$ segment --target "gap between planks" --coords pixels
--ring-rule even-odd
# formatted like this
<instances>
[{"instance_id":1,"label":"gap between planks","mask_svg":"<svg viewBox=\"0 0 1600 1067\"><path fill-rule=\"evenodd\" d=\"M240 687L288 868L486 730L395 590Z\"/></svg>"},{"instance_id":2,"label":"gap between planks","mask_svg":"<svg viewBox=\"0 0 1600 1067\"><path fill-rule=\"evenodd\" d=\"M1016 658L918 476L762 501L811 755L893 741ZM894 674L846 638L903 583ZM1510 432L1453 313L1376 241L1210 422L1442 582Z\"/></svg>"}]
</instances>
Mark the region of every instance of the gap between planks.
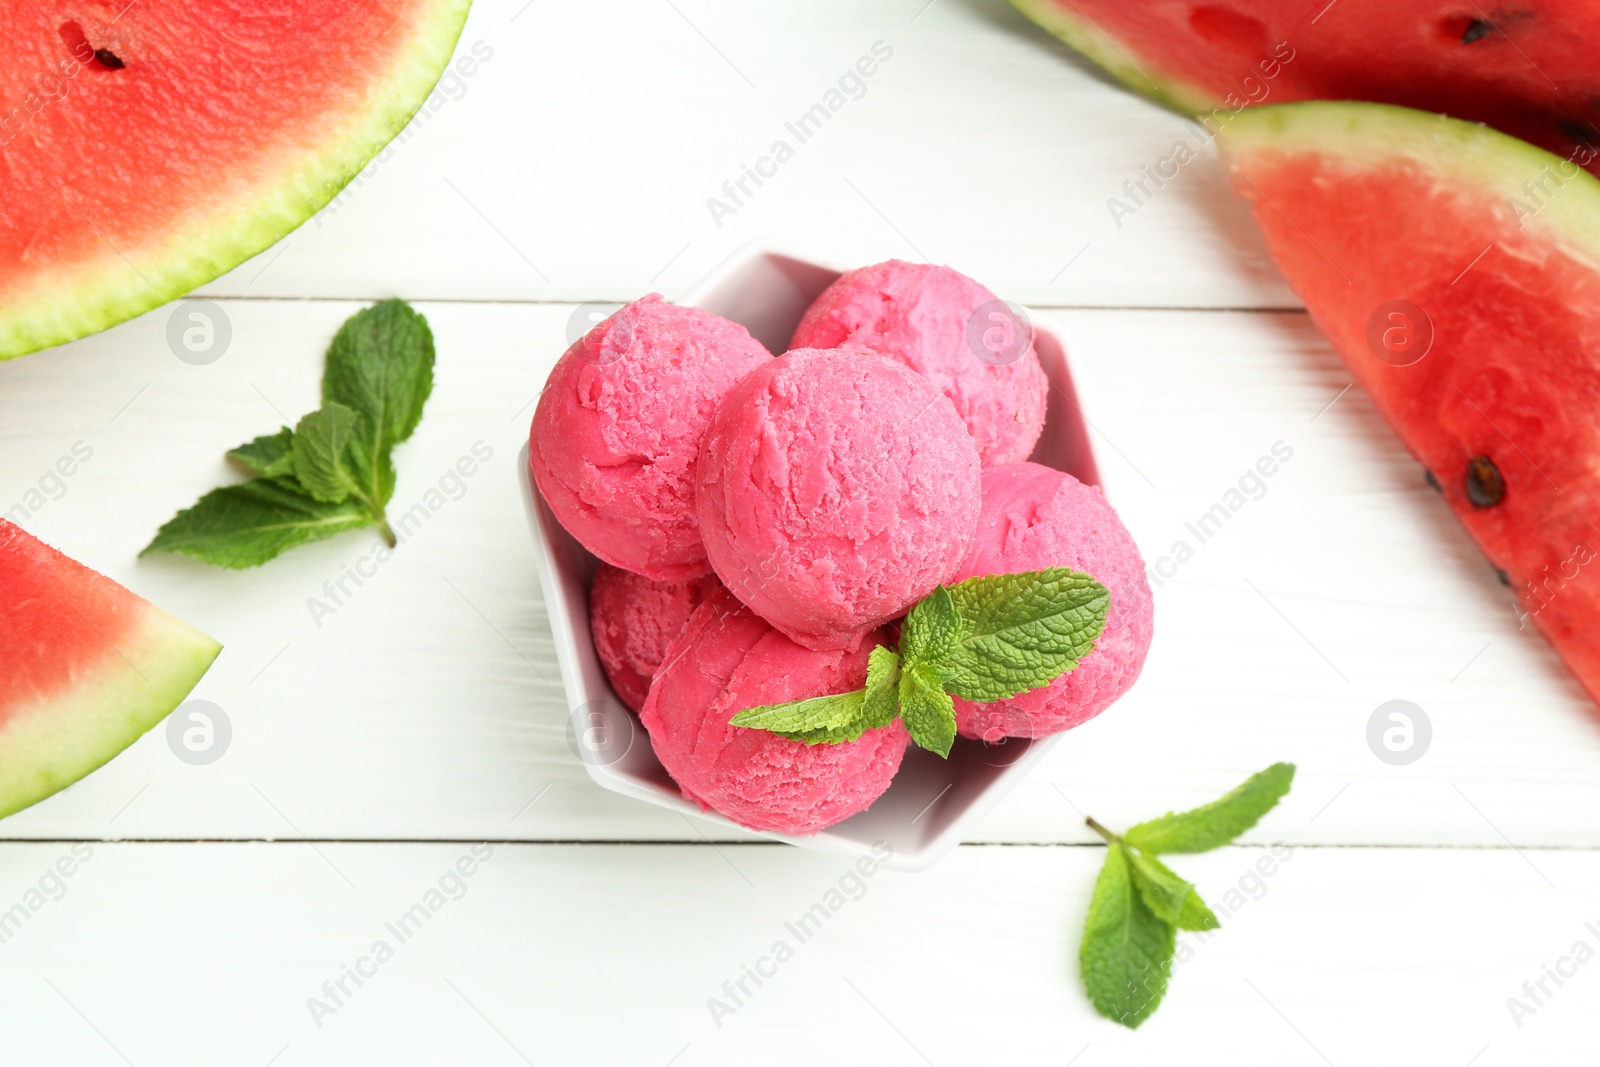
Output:
<instances>
[{"instance_id":1,"label":"gap between planks","mask_svg":"<svg viewBox=\"0 0 1600 1067\"><path fill-rule=\"evenodd\" d=\"M368 845L451 845L483 843L498 846L552 847L557 846L635 847L648 846L717 848L736 847L793 848L785 842L728 840L554 838L550 839L457 837L451 838L299 838L235 837L151 837L111 838L87 837L44 837L40 838L0 838L0 847L15 845L67 845L79 843L114 845L169 844ZM1269 842L1231 843L1221 848L1262 850L1280 844L1296 849L1480 852L1600 852L1600 845L1542 844L1516 845L1499 844L1357 843L1301 843L1285 840ZM1003 848L1032 849L1104 849L1105 842L977 842L959 844L962 849Z\"/></svg>"}]
</instances>

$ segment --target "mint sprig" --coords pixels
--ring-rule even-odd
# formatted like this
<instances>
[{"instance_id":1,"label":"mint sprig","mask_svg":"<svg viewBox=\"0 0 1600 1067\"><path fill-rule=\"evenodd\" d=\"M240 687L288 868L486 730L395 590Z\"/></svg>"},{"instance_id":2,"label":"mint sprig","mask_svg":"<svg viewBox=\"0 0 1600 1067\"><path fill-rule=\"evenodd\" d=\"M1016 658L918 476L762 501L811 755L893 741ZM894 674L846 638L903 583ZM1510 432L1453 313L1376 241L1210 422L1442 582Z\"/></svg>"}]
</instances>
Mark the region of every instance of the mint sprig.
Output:
<instances>
[{"instance_id":1,"label":"mint sprig","mask_svg":"<svg viewBox=\"0 0 1600 1067\"><path fill-rule=\"evenodd\" d=\"M809 744L854 741L868 730L888 725L900 717L915 743L946 758L954 742L957 725L952 695L983 702L1004 699L1048 684L1076 666L1102 632L1109 603L1109 591L1086 574L1061 568L978 577L938 588L913 606L903 622L899 650L877 647L870 656L866 689L747 709L732 717L731 725L768 730Z\"/></svg>"},{"instance_id":2,"label":"mint sprig","mask_svg":"<svg viewBox=\"0 0 1600 1067\"><path fill-rule=\"evenodd\" d=\"M396 488L392 450L414 432L433 384L434 344L426 319L401 300L387 300L357 313L343 324L328 350L322 384L323 407L303 417L296 426L256 438L229 451L226 455L256 475L252 480L211 491L165 524L141 554L179 552L211 564L237 569L260 565L289 549L354 529L374 526L390 548L398 543L384 511Z\"/></svg>"},{"instance_id":3,"label":"mint sprig","mask_svg":"<svg viewBox=\"0 0 1600 1067\"><path fill-rule=\"evenodd\" d=\"M1205 852L1230 842L1253 825L1289 791L1295 769L1292 764L1278 763L1257 774L1218 800L1184 813L1170 813L1130 828L1124 835L1125 839L1143 851L1156 854Z\"/></svg>"},{"instance_id":4,"label":"mint sprig","mask_svg":"<svg viewBox=\"0 0 1600 1067\"><path fill-rule=\"evenodd\" d=\"M1222 846L1250 828L1288 792L1296 769L1292 764L1277 762L1216 801L1187 812L1167 814L1116 835L1090 817L1086 823L1108 841L1108 854L1092 895L1079 955L1081 973L1089 998L1100 1014L1130 1028L1137 1028L1159 1006L1168 985L1178 930L1204 931L1220 928L1220 922L1192 885L1156 858L1159 853L1196 853Z\"/></svg>"}]
</instances>

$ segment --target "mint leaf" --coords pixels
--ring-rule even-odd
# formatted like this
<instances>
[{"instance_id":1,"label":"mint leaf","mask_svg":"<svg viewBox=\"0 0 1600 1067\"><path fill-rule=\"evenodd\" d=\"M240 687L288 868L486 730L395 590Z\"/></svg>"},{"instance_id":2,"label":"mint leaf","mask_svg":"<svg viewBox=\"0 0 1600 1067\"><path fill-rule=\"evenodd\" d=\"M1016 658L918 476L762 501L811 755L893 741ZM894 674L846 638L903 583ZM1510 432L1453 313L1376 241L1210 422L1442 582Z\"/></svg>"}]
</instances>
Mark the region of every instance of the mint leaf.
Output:
<instances>
[{"instance_id":1,"label":"mint leaf","mask_svg":"<svg viewBox=\"0 0 1600 1067\"><path fill-rule=\"evenodd\" d=\"M1091 651L1104 626L1110 596L1106 588L1086 574L1059 567L1037 571L975 577L948 588L949 595L962 626L959 643L952 653L940 659L947 690L956 695L974 701L995 701L1048 685Z\"/></svg>"},{"instance_id":2,"label":"mint leaf","mask_svg":"<svg viewBox=\"0 0 1600 1067\"><path fill-rule=\"evenodd\" d=\"M343 325L329 348L322 385L324 405L291 428L257 437L226 454L260 476L255 480L213 491L165 524L141 554L170 550L234 569L255 566L292 547L374 523L391 549L398 542L383 512L396 487L391 449L414 432L432 387L435 352L427 321L400 300L389 300L357 313Z\"/></svg>"},{"instance_id":3,"label":"mint leaf","mask_svg":"<svg viewBox=\"0 0 1600 1067\"><path fill-rule=\"evenodd\" d=\"M323 403L340 403L360 415L359 425L351 440L350 455L360 493L380 508L392 498L395 479L391 453L394 446L410 437L420 420L425 402L432 391L435 355L432 335L426 319L400 300L388 300L357 313L342 326L328 350L322 386Z\"/></svg>"},{"instance_id":4,"label":"mint leaf","mask_svg":"<svg viewBox=\"0 0 1600 1067\"><path fill-rule=\"evenodd\" d=\"M1194 886L1183 879L1153 856L1147 855L1120 842L1110 847L1124 849L1134 885L1147 906L1161 919L1182 929L1205 930L1218 928L1221 924L1199 896Z\"/></svg>"},{"instance_id":5,"label":"mint leaf","mask_svg":"<svg viewBox=\"0 0 1600 1067\"><path fill-rule=\"evenodd\" d=\"M1109 846L1124 851L1132 882L1151 911L1164 921L1175 924L1182 911L1184 901L1192 886L1155 859L1128 847L1122 841Z\"/></svg>"},{"instance_id":6,"label":"mint leaf","mask_svg":"<svg viewBox=\"0 0 1600 1067\"><path fill-rule=\"evenodd\" d=\"M1186 812L1170 813L1130 828L1123 837L1130 843L1147 853L1195 853L1207 851L1228 843L1252 827L1289 791L1295 771L1294 764L1279 762L1253 776L1218 800Z\"/></svg>"},{"instance_id":7,"label":"mint leaf","mask_svg":"<svg viewBox=\"0 0 1600 1067\"><path fill-rule=\"evenodd\" d=\"M848 742L858 740L866 731L889 726L899 715L898 687L900 675L900 656L885 646L877 646L870 653L866 688L847 695L861 697L860 706L854 718L837 726L798 731L774 729L774 733L792 740L802 741L808 744ZM736 725L744 725L737 716L732 722Z\"/></svg>"},{"instance_id":8,"label":"mint leaf","mask_svg":"<svg viewBox=\"0 0 1600 1067\"><path fill-rule=\"evenodd\" d=\"M373 502L361 494L350 466L349 455L351 439L360 417L353 410L336 402L329 402L317 411L303 417L295 428L292 443L293 462L296 478L309 495L320 501L335 503L349 498L353 493L372 510Z\"/></svg>"},{"instance_id":9,"label":"mint leaf","mask_svg":"<svg viewBox=\"0 0 1600 1067\"><path fill-rule=\"evenodd\" d=\"M829 730L847 725L859 717L867 690L863 689L846 693L797 700L745 709L729 719L730 725L785 733Z\"/></svg>"},{"instance_id":10,"label":"mint leaf","mask_svg":"<svg viewBox=\"0 0 1600 1067\"><path fill-rule=\"evenodd\" d=\"M907 615L902 628L901 645L902 654L907 661L941 664L956 652L961 635L962 623L948 589L940 586L916 604Z\"/></svg>"},{"instance_id":11,"label":"mint leaf","mask_svg":"<svg viewBox=\"0 0 1600 1067\"><path fill-rule=\"evenodd\" d=\"M262 476L269 477L292 477L294 468L292 448L293 431L285 426L276 434L260 436L227 452L226 455Z\"/></svg>"},{"instance_id":12,"label":"mint leaf","mask_svg":"<svg viewBox=\"0 0 1600 1067\"><path fill-rule=\"evenodd\" d=\"M883 727L893 722L899 713L899 688L902 660L901 656L886 646L873 647L870 653L865 694L862 710L862 718L866 729Z\"/></svg>"},{"instance_id":13,"label":"mint leaf","mask_svg":"<svg viewBox=\"0 0 1600 1067\"><path fill-rule=\"evenodd\" d=\"M288 549L371 524L371 518L358 502L350 500L341 503L321 502L274 479L260 478L211 491L164 525L140 556L156 552L177 552L205 562L237 570L262 564Z\"/></svg>"},{"instance_id":14,"label":"mint leaf","mask_svg":"<svg viewBox=\"0 0 1600 1067\"><path fill-rule=\"evenodd\" d=\"M1191 931L1207 931L1220 928L1220 921L1203 900L1195 889L1191 886L1175 924L1179 929Z\"/></svg>"},{"instance_id":15,"label":"mint leaf","mask_svg":"<svg viewBox=\"0 0 1600 1067\"><path fill-rule=\"evenodd\" d=\"M953 744L957 727L953 702L944 689L937 668L927 663L908 663L902 670L899 688L900 713L913 741L918 745L946 758Z\"/></svg>"},{"instance_id":16,"label":"mint leaf","mask_svg":"<svg viewBox=\"0 0 1600 1067\"><path fill-rule=\"evenodd\" d=\"M1166 992L1177 929L1204 931L1220 928L1220 922L1193 886L1156 859L1156 852L1200 852L1225 844L1257 822L1288 791L1294 772L1293 764L1276 763L1217 801L1185 813L1168 815L1139 825L1119 836L1089 816L1084 822L1108 842L1108 855L1094 891L1080 951L1080 966L1090 999L1101 1014L1130 1027L1137 1027L1156 1007Z\"/></svg>"},{"instance_id":17,"label":"mint leaf","mask_svg":"<svg viewBox=\"0 0 1600 1067\"><path fill-rule=\"evenodd\" d=\"M1175 948L1175 928L1157 916L1133 887L1127 852L1114 843L1109 849L1092 896L1079 953L1080 970L1088 996L1101 1015L1130 1028L1136 1028L1156 1009L1165 993Z\"/></svg>"}]
</instances>

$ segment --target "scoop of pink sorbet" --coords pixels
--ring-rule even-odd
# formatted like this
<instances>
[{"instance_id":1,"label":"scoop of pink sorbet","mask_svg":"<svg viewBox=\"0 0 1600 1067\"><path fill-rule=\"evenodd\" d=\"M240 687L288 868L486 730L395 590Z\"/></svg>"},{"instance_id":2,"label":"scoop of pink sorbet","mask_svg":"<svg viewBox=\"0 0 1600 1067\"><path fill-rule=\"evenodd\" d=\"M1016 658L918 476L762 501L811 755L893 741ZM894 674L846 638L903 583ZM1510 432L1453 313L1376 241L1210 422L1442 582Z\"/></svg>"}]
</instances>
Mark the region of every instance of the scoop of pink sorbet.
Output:
<instances>
[{"instance_id":1,"label":"scoop of pink sorbet","mask_svg":"<svg viewBox=\"0 0 1600 1067\"><path fill-rule=\"evenodd\" d=\"M1032 344L1031 327L982 285L950 268L892 260L844 273L821 294L804 315L790 343L793 348L862 348L894 357L933 382L953 403L975 441L985 468L1027 460L1044 426L1049 385Z\"/></svg>"},{"instance_id":2,"label":"scoop of pink sorbet","mask_svg":"<svg viewBox=\"0 0 1600 1067\"><path fill-rule=\"evenodd\" d=\"M699 441L723 393L751 369L772 357L741 325L691 307L671 306L654 293L626 306L592 329L559 359L540 397L530 436L530 465L540 491L561 524L600 560L660 580L682 580L710 573L694 513L693 469Z\"/></svg>"},{"instance_id":3,"label":"scoop of pink sorbet","mask_svg":"<svg viewBox=\"0 0 1600 1067\"><path fill-rule=\"evenodd\" d=\"M976 449L951 404L926 380L897 362L858 350L797 350L757 367L725 395L704 438L697 476L700 529L712 566L727 588L779 630L808 648L853 647L863 635L897 616L954 574L968 554L981 503L981 474Z\"/></svg>"},{"instance_id":4,"label":"scoop of pink sorbet","mask_svg":"<svg viewBox=\"0 0 1600 1067\"><path fill-rule=\"evenodd\" d=\"M868 808L890 785L910 739L901 722L867 732L854 742L809 745L760 730L728 725L731 717L748 708L864 687L869 650L882 641L879 634L856 650L812 651L795 644L721 589L698 608L659 670L641 716L655 752L686 797L749 828L795 835L814 833Z\"/></svg>"},{"instance_id":5,"label":"scoop of pink sorbet","mask_svg":"<svg viewBox=\"0 0 1600 1067\"><path fill-rule=\"evenodd\" d=\"M979 704L955 698L959 733L993 743L1003 737L1040 737L1078 726L1106 708L1133 684L1140 672L1152 637L1153 603L1142 559L1132 538L1098 488L1085 485L1070 475L1032 462L989 469L983 475L983 509L972 554L961 570L960 579L981 575L1020 572L1062 565L1090 575L1108 589L1110 595L1105 626L1092 651L1073 669L1047 686L1006 700Z\"/></svg>"},{"instance_id":6,"label":"scoop of pink sorbet","mask_svg":"<svg viewBox=\"0 0 1600 1067\"><path fill-rule=\"evenodd\" d=\"M601 563L590 593L590 624L598 658L617 696L635 712L643 707L652 680L670 645L683 630L693 612L721 585L713 575L679 582L660 582Z\"/></svg>"}]
</instances>

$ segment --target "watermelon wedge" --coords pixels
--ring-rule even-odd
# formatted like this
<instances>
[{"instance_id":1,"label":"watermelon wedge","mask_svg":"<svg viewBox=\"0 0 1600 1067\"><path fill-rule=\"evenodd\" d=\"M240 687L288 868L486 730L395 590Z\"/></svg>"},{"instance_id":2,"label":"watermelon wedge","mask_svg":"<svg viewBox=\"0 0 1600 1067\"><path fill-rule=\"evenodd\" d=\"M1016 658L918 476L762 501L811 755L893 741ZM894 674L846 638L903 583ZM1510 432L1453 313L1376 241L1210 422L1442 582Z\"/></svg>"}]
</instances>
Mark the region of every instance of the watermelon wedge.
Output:
<instances>
[{"instance_id":1,"label":"watermelon wedge","mask_svg":"<svg viewBox=\"0 0 1600 1067\"><path fill-rule=\"evenodd\" d=\"M1591 43L1600 38L1600 6L1589 0L1516 0L1515 4L1446 0L1012 0L1025 14L1128 86L1182 112L1206 117L1214 129L1247 105L1321 99L1392 103L1483 122L1594 169L1600 168L1600 80L1596 75Z\"/></svg>"},{"instance_id":2,"label":"watermelon wedge","mask_svg":"<svg viewBox=\"0 0 1600 1067\"><path fill-rule=\"evenodd\" d=\"M133 2L0 0L6 12L0 43L0 151L7 189L0 201L0 358L14 357L101 330L180 296L273 244L321 208L405 125L428 96L450 58L471 0L278 0L266 5L226 0L137 0Z\"/></svg>"},{"instance_id":3,"label":"watermelon wedge","mask_svg":"<svg viewBox=\"0 0 1600 1067\"><path fill-rule=\"evenodd\" d=\"M1313 102L1251 109L1234 118L1218 138L1237 191L1249 199L1277 264L1380 411L1426 468L1451 509L1517 593L1524 615L1544 633L1591 696L1600 702L1600 412L1600 181L1561 158L1479 125L1385 105Z\"/></svg>"},{"instance_id":4,"label":"watermelon wedge","mask_svg":"<svg viewBox=\"0 0 1600 1067\"><path fill-rule=\"evenodd\" d=\"M101 575L59 553L6 520L0 519L0 818L20 810L64 788L110 760L178 706L210 666L221 648L215 641Z\"/></svg>"}]
</instances>

